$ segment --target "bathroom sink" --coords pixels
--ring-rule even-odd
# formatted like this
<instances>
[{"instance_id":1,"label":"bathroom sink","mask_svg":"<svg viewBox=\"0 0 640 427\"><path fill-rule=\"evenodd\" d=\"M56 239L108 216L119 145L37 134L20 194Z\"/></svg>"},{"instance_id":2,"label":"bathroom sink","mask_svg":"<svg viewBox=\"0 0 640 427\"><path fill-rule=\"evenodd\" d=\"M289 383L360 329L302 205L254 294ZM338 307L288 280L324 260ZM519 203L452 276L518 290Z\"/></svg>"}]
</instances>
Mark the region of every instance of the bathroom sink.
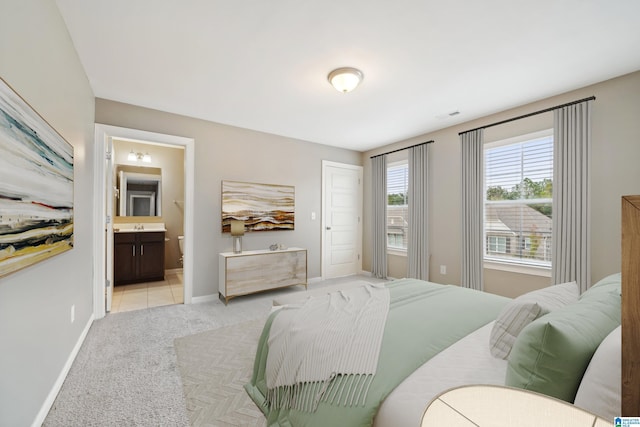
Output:
<instances>
[{"instance_id":1,"label":"bathroom sink","mask_svg":"<svg viewBox=\"0 0 640 427\"><path fill-rule=\"evenodd\" d=\"M166 232L165 223L119 223L113 225L113 231L117 233L134 232Z\"/></svg>"}]
</instances>

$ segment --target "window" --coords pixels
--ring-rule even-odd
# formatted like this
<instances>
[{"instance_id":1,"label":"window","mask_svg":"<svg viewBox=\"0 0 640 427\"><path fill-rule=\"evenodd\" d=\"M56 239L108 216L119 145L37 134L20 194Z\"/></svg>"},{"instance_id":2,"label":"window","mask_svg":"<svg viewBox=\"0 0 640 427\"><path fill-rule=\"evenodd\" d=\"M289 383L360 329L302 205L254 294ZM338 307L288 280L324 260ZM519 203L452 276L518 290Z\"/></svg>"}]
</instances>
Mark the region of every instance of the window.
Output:
<instances>
[{"instance_id":1,"label":"window","mask_svg":"<svg viewBox=\"0 0 640 427\"><path fill-rule=\"evenodd\" d=\"M406 160L390 163L387 167L387 243L388 249L402 251L406 251L407 247L408 229L408 202L407 198L408 178L408 162Z\"/></svg>"},{"instance_id":2,"label":"window","mask_svg":"<svg viewBox=\"0 0 640 427\"><path fill-rule=\"evenodd\" d=\"M507 244L507 237L491 236L487 236L487 253L491 254L494 253L504 254L508 251L506 250Z\"/></svg>"},{"instance_id":3,"label":"window","mask_svg":"<svg viewBox=\"0 0 640 427\"><path fill-rule=\"evenodd\" d=\"M485 144L485 260L551 267L552 204L553 172L553 138L552 130Z\"/></svg>"}]
</instances>

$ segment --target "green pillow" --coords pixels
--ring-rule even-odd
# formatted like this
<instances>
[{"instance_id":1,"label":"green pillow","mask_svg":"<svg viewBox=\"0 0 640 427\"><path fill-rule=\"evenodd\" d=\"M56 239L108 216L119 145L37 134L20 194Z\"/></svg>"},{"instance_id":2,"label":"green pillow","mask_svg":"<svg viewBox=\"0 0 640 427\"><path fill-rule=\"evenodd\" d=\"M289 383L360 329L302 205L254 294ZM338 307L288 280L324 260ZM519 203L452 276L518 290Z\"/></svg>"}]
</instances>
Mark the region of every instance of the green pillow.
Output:
<instances>
[{"instance_id":1,"label":"green pillow","mask_svg":"<svg viewBox=\"0 0 640 427\"><path fill-rule=\"evenodd\" d=\"M615 292L620 293L621 289L621 273L617 273L606 277L602 279L598 282L592 286L579 297L582 298L590 298L594 297L597 298L595 295L602 293L606 293Z\"/></svg>"},{"instance_id":2,"label":"green pillow","mask_svg":"<svg viewBox=\"0 0 640 427\"><path fill-rule=\"evenodd\" d=\"M606 336L621 323L620 275L613 275L604 279L582 294L578 302L553 311L537 319L524 328L517 337L509 357L506 379L506 385L534 391L570 402L573 402L584 373L595 351Z\"/></svg>"}]
</instances>

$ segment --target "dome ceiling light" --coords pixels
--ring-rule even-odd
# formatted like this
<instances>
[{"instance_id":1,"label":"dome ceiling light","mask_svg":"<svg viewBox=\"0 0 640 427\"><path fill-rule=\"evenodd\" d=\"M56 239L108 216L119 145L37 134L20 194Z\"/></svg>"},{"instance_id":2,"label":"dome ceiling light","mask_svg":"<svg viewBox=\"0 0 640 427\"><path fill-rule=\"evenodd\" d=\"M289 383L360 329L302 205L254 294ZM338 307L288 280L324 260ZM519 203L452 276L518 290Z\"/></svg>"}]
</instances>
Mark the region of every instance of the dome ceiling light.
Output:
<instances>
[{"instance_id":1,"label":"dome ceiling light","mask_svg":"<svg viewBox=\"0 0 640 427\"><path fill-rule=\"evenodd\" d=\"M340 92L345 93L351 92L353 90L360 84L364 77L362 72L356 68L348 67L343 67L331 71L328 75L328 80L334 88Z\"/></svg>"}]
</instances>

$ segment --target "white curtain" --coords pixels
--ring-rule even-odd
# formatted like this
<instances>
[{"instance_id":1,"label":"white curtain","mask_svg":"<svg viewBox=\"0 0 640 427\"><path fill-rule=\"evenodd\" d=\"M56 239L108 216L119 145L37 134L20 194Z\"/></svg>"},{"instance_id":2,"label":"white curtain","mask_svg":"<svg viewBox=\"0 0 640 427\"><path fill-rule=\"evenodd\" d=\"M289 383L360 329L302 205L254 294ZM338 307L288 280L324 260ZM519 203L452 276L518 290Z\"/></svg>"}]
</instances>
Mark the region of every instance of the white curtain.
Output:
<instances>
[{"instance_id":1,"label":"white curtain","mask_svg":"<svg viewBox=\"0 0 640 427\"><path fill-rule=\"evenodd\" d=\"M553 184L552 283L557 284L576 280L583 293L591 284L590 257L590 179L589 174L591 142L591 101L587 101L554 110L554 173Z\"/></svg>"},{"instance_id":2,"label":"white curtain","mask_svg":"<svg viewBox=\"0 0 640 427\"><path fill-rule=\"evenodd\" d=\"M423 144L409 148L408 171L408 234L408 245L407 249L408 261L408 277L424 280L429 280L429 251L428 230L429 226L428 217L428 160L429 144Z\"/></svg>"},{"instance_id":3,"label":"white curtain","mask_svg":"<svg viewBox=\"0 0 640 427\"><path fill-rule=\"evenodd\" d=\"M386 155L381 155L372 158L372 210L373 234L372 273L375 277L385 279L387 278L387 235L386 231L387 225L387 217L386 213L387 207L387 162Z\"/></svg>"},{"instance_id":4,"label":"white curtain","mask_svg":"<svg viewBox=\"0 0 640 427\"><path fill-rule=\"evenodd\" d=\"M461 143L462 161L461 167L462 195L462 269L461 286L482 291L483 285L484 220L483 185L484 166L483 149L483 129L460 134Z\"/></svg>"}]
</instances>

